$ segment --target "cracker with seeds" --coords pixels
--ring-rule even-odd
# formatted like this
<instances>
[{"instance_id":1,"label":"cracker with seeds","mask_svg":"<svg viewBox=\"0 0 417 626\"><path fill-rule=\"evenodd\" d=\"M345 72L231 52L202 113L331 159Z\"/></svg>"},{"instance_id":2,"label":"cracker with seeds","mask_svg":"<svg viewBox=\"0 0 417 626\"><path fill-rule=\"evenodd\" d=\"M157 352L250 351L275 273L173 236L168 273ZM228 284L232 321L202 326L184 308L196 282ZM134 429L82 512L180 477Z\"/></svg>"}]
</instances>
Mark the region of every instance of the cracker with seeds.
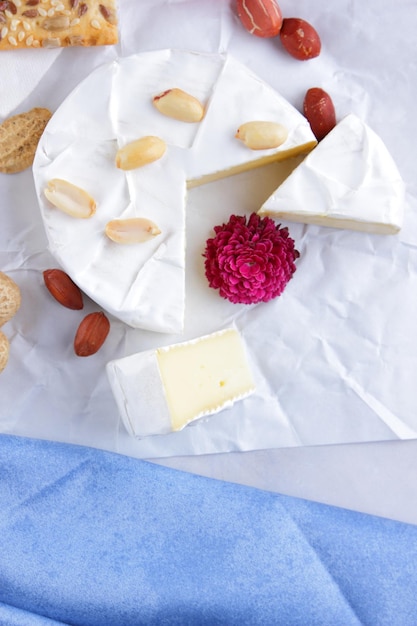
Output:
<instances>
[{"instance_id":1,"label":"cracker with seeds","mask_svg":"<svg viewBox=\"0 0 417 626\"><path fill-rule=\"evenodd\" d=\"M0 0L0 51L21 48L51 48L75 46L95 46L116 44L118 40L118 21L116 0L105 0L101 3L95 0Z\"/></svg>"}]
</instances>

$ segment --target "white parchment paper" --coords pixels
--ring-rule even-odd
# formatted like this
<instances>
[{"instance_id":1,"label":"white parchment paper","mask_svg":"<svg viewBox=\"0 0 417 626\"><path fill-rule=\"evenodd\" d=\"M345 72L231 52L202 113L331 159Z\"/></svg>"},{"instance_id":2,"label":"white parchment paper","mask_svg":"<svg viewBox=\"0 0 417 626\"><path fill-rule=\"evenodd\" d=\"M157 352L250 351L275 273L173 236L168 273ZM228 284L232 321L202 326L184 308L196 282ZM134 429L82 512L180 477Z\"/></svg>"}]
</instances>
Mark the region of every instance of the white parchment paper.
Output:
<instances>
[{"instance_id":1,"label":"white parchment paper","mask_svg":"<svg viewBox=\"0 0 417 626\"><path fill-rule=\"evenodd\" d=\"M227 411L201 421L179 433L138 441L129 436L120 422L103 366L110 360L138 351L179 341L179 337L134 330L112 318L111 334L98 354L85 360L74 355L72 341L81 317L98 307L88 298L83 312L68 311L53 301L43 285L42 270L57 266L48 250L31 171L12 176L0 175L0 267L21 286L23 301L20 312L2 328L11 341L10 362L0 377L0 432L4 432L95 446L141 457L160 457L279 447L417 438L417 390L412 380L417 367L417 188L414 175L417 126L414 110L417 87L411 77L415 68L413 25L417 10L406 2L337 2L337 6L322 2L280 2L284 17L297 15L312 22L320 33L323 45L320 58L303 63L288 57L277 40L264 40L248 35L235 16L233 2L120 0L121 45L100 50L63 50L18 106L49 106L54 111L71 91L91 70L117 56L170 47L209 52L227 51L249 67L300 109L306 89L320 85L332 95L339 120L350 111L356 113L381 136L394 158L407 185L407 202L404 228L398 236L387 237L292 224L287 224L301 254L293 279L282 296L269 304L250 307L229 304L207 287L201 253L214 225L227 220L231 213L250 214L273 191L283 174L277 164L189 191L187 209L187 300L184 340L235 323L245 338L257 382L256 394Z\"/></svg>"}]
</instances>

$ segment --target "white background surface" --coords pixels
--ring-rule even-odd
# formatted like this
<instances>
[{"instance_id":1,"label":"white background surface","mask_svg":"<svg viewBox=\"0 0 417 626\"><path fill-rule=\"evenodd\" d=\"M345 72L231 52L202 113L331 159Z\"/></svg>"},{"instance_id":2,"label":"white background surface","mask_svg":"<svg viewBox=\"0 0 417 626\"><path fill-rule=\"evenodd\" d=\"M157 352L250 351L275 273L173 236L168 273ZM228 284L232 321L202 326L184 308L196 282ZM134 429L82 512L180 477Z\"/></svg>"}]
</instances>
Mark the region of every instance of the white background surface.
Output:
<instances>
[{"instance_id":1,"label":"white background surface","mask_svg":"<svg viewBox=\"0 0 417 626\"><path fill-rule=\"evenodd\" d=\"M414 482L417 468L417 441L397 441L399 433L386 426L387 419L405 426L407 438L417 431L415 372L417 368L417 239L415 161L416 46L414 36L417 10L413 2L365 2L279 2L284 15L307 18L322 36L322 53L318 59L302 63L287 56L277 40L263 40L246 34L234 14L234 2L120 0L120 43L117 47L55 51L18 51L2 52L0 113L3 117L42 105L54 111L75 86L96 67L120 55L165 47L179 47L208 52L228 51L281 92L295 106L300 109L306 89L319 85L332 94L338 118L354 111L381 136L395 159L408 188L405 224L399 238L370 238L355 234L315 228L290 228L305 257L285 295L300 302L299 351L295 340L281 341L283 376L288 378L280 397L307 434L300 447L284 449L274 441L272 450L162 460L168 465L417 523ZM42 270L55 265L47 249L30 171L14 176L0 175L1 228L0 233L0 267L20 284L23 296L22 310L3 329L11 341L11 361L0 379L0 432L66 441L143 456L119 423L102 367L109 359L149 347L156 339L114 321L108 341L94 360L79 360L72 353L72 340L80 318L48 299L43 287ZM248 213L274 187L275 168L270 168L193 191L188 201L191 220L212 206ZM298 329L287 318L284 298L277 307L280 338ZM337 368L329 368L325 358L317 368L317 342L337 357ZM364 409L375 416L373 428L361 428ZM209 330L190 319L187 331L191 335ZM93 302L87 302L84 313L97 309ZM353 425L350 435L345 429L350 417ZM362 394L351 393L359 385ZM310 341L313 361L308 359Z\"/></svg>"}]
</instances>

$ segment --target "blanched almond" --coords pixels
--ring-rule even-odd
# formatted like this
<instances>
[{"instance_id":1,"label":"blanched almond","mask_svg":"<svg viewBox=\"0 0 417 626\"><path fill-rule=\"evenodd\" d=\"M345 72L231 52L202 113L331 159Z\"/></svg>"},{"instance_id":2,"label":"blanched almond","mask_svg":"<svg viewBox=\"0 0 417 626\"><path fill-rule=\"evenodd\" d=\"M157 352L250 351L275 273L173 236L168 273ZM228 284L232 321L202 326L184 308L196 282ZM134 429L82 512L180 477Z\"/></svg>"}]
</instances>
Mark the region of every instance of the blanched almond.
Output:
<instances>
[{"instance_id":1,"label":"blanched almond","mask_svg":"<svg viewBox=\"0 0 417 626\"><path fill-rule=\"evenodd\" d=\"M153 102L154 106L163 114L174 119L185 122L199 122L204 116L204 107L198 99L184 91L178 88L172 88L154 97Z\"/></svg>"},{"instance_id":2,"label":"blanched almond","mask_svg":"<svg viewBox=\"0 0 417 626\"><path fill-rule=\"evenodd\" d=\"M105 230L106 235L114 242L124 244L141 243L149 240L161 233L160 229L151 221L145 218L130 218L128 219L116 219L107 223Z\"/></svg>"},{"instance_id":3,"label":"blanched almond","mask_svg":"<svg viewBox=\"0 0 417 626\"><path fill-rule=\"evenodd\" d=\"M86 191L65 180L59 179L52 179L44 191L46 197L55 207L73 217L80 218L89 218L95 213L96 207L96 202Z\"/></svg>"},{"instance_id":4,"label":"blanched almond","mask_svg":"<svg viewBox=\"0 0 417 626\"><path fill-rule=\"evenodd\" d=\"M288 131L283 125L278 123L265 121L252 121L242 124L239 128L235 136L237 138L243 142L246 146L253 150L264 150L278 147L284 143L288 136Z\"/></svg>"},{"instance_id":5,"label":"blanched almond","mask_svg":"<svg viewBox=\"0 0 417 626\"><path fill-rule=\"evenodd\" d=\"M160 138L153 136L145 136L126 145L118 150L116 156L116 165L119 169L126 170L130 170L138 168L155 161L162 157L166 150L166 143Z\"/></svg>"}]
</instances>

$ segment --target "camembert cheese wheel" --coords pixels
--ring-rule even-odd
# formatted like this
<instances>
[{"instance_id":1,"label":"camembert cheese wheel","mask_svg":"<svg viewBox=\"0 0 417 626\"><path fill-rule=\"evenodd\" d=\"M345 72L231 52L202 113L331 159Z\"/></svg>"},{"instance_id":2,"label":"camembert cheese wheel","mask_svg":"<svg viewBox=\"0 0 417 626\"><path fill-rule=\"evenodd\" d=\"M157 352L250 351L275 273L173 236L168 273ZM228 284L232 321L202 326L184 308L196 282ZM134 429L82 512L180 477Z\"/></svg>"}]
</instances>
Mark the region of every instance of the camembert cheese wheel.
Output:
<instances>
[{"instance_id":1,"label":"camembert cheese wheel","mask_svg":"<svg viewBox=\"0 0 417 626\"><path fill-rule=\"evenodd\" d=\"M52 118L40 142L34 164L34 176L43 220L52 254L80 288L107 311L132 327L161 332L178 333L183 330L185 302L185 210L187 188L308 152L316 145L316 140L305 117L273 89L232 57L173 50L161 50L119 59L96 70L67 98ZM45 196L46 185L53 179L62 179L84 190L96 203L96 211L87 219L77 219L56 209ZM201 121L190 122L164 115L154 104L154 97L175 88L199 101L205 111ZM157 137L167 147L161 157L141 167L125 170L116 167L115 158L119 150L143 137ZM116 243L104 235L109 220L143 218L152 222L160 233L141 243L126 245ZM273 148L253 149L235 136L243 123L272 122L285 129L283 143Z\"/></svg>"}]
</instances>

